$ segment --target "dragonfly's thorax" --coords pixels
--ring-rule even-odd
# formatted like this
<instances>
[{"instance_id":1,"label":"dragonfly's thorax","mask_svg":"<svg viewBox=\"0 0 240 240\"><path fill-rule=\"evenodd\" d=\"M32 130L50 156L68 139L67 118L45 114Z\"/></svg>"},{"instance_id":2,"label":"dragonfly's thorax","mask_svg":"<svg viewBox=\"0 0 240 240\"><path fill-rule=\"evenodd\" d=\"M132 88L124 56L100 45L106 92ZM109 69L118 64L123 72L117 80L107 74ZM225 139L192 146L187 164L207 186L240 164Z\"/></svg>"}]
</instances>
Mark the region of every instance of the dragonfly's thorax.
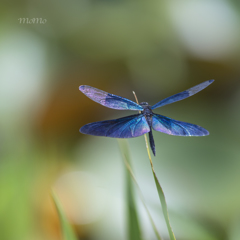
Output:
<instances>
[{"instance_id":1,"label":"dragonfly's thorax","mask_svg":"<svg viewBox=\"0 0 240 240\"><path fill-rule=\"evenodd\" d=\"M146 102L143 102L139 104L143 107L143 109L142 113L146 116L152 116L152 110L150 105Z\"/></svg>"},{"instance_id":2,"label":"dragonfly's thorax","mask_svg":"<svg viewBox=\"0 0 240 240\"><path fill-rule=\"evenodd\" d=\"M152 124L152 114L153 114L150 104L149 106L147 102L144 102L139 104L143 107L143 111L141 112L145 117L147 121L149 126L153 125Z\"/></svg>"},{"instance_id":3,"label":"dragonfly's thorax","mask_svg":"<svg viewBox=\"0 0 240 240\"><path fill-rule=\"evenodd\" d=\"M150 107L146 107L148 108L143 108L145 109L141 112L146 116L152 116L152 111Z\"/></svg>"}]
</instances>

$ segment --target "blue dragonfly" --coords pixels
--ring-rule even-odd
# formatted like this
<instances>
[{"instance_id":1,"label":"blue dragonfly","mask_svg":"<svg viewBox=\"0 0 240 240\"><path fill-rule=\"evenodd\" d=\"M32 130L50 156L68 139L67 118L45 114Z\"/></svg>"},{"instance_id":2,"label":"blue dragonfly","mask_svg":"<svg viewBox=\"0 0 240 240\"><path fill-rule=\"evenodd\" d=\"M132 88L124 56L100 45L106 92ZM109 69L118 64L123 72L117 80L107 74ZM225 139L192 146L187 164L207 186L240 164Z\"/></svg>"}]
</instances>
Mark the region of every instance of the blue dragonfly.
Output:
<instances>
[{"instance_id":1,"label":"blue dragonfly","mask_svg":"<svg viewBox=\"0 0 240 240\"><path fill-rule=\"evenodd\" d=\"M152 112L152 110L187 98L199 92L211 84L215 80L208 80L189 89L164 99L152 106L151 106L146 102L142 102L138 104L128 99L102 91L87 85L80 85L79 90L92 100L106 107L119 110L132 110L139 111L140 113L117 119L95 122L87 124L80 128L81 133L90 135L117 138L132 138L140 136L149 132L149 141L154 157L156 154L155 146L152 129L171 135L186 136L202 136L209 135L209 132L205 129L197 125L172 119Z\"/></svg>"}]
</instances>

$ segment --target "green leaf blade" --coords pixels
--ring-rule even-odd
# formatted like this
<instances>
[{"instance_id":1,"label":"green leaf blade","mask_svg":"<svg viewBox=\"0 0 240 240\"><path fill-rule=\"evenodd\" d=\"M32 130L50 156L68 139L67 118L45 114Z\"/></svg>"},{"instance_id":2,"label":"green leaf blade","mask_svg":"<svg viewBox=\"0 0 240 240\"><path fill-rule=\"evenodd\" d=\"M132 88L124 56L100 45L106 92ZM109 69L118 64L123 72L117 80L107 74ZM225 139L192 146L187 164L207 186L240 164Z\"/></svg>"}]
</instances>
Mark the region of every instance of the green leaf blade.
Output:
<instances>
[{"instance_id":1,"label":"green leaf blade","mask_svg":"<svg viewBox=\"0 0 240 240\"><path fill-rule=\"evenodd\" d=\"M146 134L144 136L147 150L149 159L150 161L152 171L154 178L158 193L161 205L162 205L162 209L164 217L168 230L170 238L170 240L176 240L176 239L171 226L170 223L169 216L167 208L167 205L164 193L159 181L156 175L153 165L149 148L148 143L147 137Z\"/></svg>"},{"instance_id":2,"label":"green leaf blade","mask_svg":"<svg viewBox=\"0 0 240 240\"><path fill-rule=\"evenodd\" d=\"M52 191L52 196L55 206L57 210L60 221L62 234L62 239L65 240L79 240L73 230L72 227L66 217L63 211L60 203L55 193L53 192Z\"/></svg>"},{"instance_id":3,"label":"green leaf blade","mask_svg":"<svg viewBox=\"0 0 240 240\"><path fill-rule=\"evenodd\" d=\"M131 178L131 175L126 166L126 190L127 210L127 234L128 240L140 240L142 239L141 228L140 230L139 220L137 212L136 203L133 190L134 191ZM126 140L118 140L119 144L124 160L128 166L131 166L130 156L129 151Z\"/></svg>"},{"instance_id":4,"label":"green leaf blade","mask_svg":"<svg viewBox=\"0 0 240 240\"><path fill-rule=\"evenodd\" d=\"M168 230L170 238L170 240L176 240L176 239L171 226L170 223L169 216L167 208L167 205L164 193L161 186L155 173L155 171L153 171L154 178L157 188L158 193L162 207L162 209L165 220Z\"/></svg>"}]
</instances>

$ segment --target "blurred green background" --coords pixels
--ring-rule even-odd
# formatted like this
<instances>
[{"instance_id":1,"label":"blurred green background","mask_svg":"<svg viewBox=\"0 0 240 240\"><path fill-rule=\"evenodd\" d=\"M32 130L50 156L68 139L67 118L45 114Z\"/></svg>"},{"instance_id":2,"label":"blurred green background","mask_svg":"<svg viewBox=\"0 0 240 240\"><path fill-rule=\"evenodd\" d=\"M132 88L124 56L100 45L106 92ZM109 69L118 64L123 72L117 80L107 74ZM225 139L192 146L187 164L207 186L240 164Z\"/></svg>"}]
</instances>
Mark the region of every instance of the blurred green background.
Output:
<instances>
[{"instance_id":1,"label":"blurred green background","mask_svg":"<svg viewBox=\"0 0 240 240\"><path fill-rule=\"evenodd\" d=\"M126 116L132 112L108 109L90 100L78 90L79 85L85 84L134 100L132 90L136 92L139 100L154 104L162 99L210 79L216 79L207 89L188 99L156 110L160 114L180 120L197 124L209 130L210 136L198 138L184 138L154 132L157 153L153 160L157 175L165 193L173 229L178 240L240 240L240 234L240 86L240 5L238 0L149 0L78 0L62 1L46 0L16 1L0 1L0 240L57 240L61 238L58 217L50 196L51 189L55 190L71 223L80 240L126 240L125 174L117 139L88 136L79 133L79 128L87 123ZM128 140L132 157L133 169L149 209L161 235L168 240L168 236L151 171L143 137ZM136 194L140 223L144 239L156 239L143 206Z\"/></svg>"}]
</instances>

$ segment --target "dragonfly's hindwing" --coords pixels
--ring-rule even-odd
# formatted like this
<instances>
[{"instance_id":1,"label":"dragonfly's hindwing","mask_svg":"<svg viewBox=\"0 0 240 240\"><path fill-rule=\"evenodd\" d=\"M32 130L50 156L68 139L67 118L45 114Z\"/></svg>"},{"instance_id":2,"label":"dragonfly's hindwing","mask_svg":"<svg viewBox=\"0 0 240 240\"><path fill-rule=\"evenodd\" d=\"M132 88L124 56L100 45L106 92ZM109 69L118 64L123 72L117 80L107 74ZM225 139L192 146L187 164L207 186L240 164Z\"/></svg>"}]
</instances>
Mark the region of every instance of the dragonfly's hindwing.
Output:
<instances>
[{"instance_id":1,"label":"dragonfly's hindwing","mask_svg":"<svg viewBox=\"0 0 240 240\"><path fill-rule=\"evenodd\" d=\"M140 136L150 131L150 129L144 115L140 114L135 114L137 115L133 115L122 118L112 120L102 121L87 124L83 126L80 130L81 133L93 135L97 136L101 136L117 138L131 138Z\"/></svg>"},{"instance_id":2,"label":"dragonfly's hindwing","mask_svg":"<svg viewBox=\"0 0 240 240\"><path fill-rule=\"evenodd\" d=\"M205 129L197 125L185 122L175 120L161 115L155 114L154 114L152 118L152 127L154 130L162 132L170 135L187 136L202 136L209 135L209 132Z\"/></svg>"}]
</instances>

